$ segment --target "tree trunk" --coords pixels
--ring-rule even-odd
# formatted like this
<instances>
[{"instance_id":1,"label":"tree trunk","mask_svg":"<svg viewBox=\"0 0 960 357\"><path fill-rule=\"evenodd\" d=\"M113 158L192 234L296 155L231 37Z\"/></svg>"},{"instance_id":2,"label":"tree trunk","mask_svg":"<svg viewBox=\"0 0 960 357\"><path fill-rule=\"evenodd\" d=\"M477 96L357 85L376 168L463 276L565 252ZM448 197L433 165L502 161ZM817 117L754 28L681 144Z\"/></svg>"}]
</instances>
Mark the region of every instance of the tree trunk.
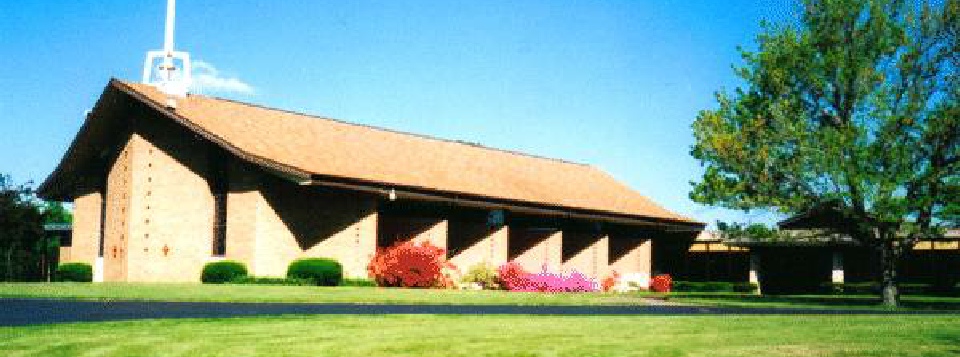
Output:
<instances>
[{"instance_id":1,"label":"tree trunk","mask_svg":"<svg viewBox=\"0 0 960 357\"><path fill-rule=\"evenodd\" d=\"M881 271L882 273L881 290L883 305L889 307L898 307L900 300L897 281L897 271L898 255L893 244L891 237L883 237L880 244L881 248Z\"/></svg>"},{"instance_id":2,"label":"tree trunk","mask_svg":"<svg viewBox=\"0 0 960 357\"><path fill-rule=\"evenodd\" d=\"M6 253L6 277L5 281L13 281L13 267L12 256L16 245L12 244L8 249Z\"/></svg>"},{"instance_id":3,"label":"tree trunk","mask_svg":"<svg viewBox=\"0 0 960 357\"><path fill-rule=\"evenodd\" d=\"M44 281L50 282L50 273L49 250L50 252L49 244L49 240L48 236L45 231L42 239L41 262L41 276Z\"/></svg>"}]
</instances>

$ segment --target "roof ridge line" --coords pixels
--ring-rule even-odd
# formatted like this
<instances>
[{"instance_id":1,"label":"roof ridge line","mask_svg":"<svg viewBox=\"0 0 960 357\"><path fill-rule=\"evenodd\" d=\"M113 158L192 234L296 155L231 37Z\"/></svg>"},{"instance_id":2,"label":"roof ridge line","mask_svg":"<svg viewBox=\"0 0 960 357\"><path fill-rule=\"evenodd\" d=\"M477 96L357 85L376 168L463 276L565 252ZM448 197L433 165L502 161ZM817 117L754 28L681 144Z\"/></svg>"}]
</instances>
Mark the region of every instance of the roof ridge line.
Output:
<instances>
[{"instance_id":1,"label":"roof ridge line","mask_svg":"<svg viewBox=\"0 0 960 357\"><path fill-rule=\"evenodd\" d=\"M589 167L593 166L589 164L563 159L533 154L525 152L488 146L478 143L455 139L450 139L424 134L410 132L343 120L320 115L273 107L265 105L240 101L221 97L196 94L191 93L187 96L194 97L203 97L261 109L282 112L317 119L326 120L342 124L367 128L397 134L450 143L463 145L520 156L554 161L562 163Z\"/></svg>"}]
</instances>

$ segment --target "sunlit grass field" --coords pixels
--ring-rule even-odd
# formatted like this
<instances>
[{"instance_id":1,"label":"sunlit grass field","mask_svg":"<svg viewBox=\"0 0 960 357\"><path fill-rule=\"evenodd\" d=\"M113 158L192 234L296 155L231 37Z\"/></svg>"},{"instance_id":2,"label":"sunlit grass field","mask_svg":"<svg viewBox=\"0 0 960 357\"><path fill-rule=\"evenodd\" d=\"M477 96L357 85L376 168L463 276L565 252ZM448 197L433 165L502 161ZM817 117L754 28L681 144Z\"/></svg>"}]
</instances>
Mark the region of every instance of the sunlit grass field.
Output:
<instances>
[{"instance_id":1,"label":"sunlit grass field","mask_svg":"<svg viewBox=\"0 0 960 357\"><path fill-rule=\"evenodd\" d=\"M730 307L758 307L882 309L878 295L821 295L765 296L737 293L682 293L658 294L645 292L639 293L525 293L498 291L476 291L405 289L366 287L321 287L299 286L174 284L144 283L0 283L0 297L68 298L73 299L108 300L198 301L238 302L354 303L365 304L447 304L476 305L644 305L650 302ZM960 297L916 296L903 296L904 309L931 309L960 310Z\"/></svg>"},{"instance_id":2,"label":"sunlit grass field","mask_svg":"<svg viewBox=\"0 0 960 357\"><path fill-rule=\"evenodd\" d=\"M411 356L884 356L960 356L960 317L928 316L683 316L658 317L636 316L571 317L411 315L363 316L338 315L334 316L296 316L217 319L153 320L0 328L0 356Z\"/></svg>"},{"instance_id":3,"label":"sunlit grass field","mask_svg":"<svg viewBox=\"0 0 960 357\"><path fill-rule=\"evenodd\" d=\"M647 295L603 293L568 293L558 294L509 292L505 291L481 291L426 289L410 289L367 287L324 287L302 286L179 284L143 283L0 283L0 297L35 297L110 300L198 301L243 302L351 303L382 304L453 304L476 305L618 305L643 304Z\"/></svg>"}]
</instances>

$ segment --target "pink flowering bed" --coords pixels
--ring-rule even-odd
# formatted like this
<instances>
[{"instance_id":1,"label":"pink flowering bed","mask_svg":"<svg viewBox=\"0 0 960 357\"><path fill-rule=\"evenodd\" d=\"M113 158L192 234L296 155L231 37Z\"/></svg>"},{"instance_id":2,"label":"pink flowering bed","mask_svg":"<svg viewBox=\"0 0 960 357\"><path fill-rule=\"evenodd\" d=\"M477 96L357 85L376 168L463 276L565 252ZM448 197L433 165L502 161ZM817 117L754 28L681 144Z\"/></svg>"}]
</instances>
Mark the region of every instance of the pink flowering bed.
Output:
<instances>
[{"instance_id":1,"label":"pink flowering bed","mask_svg":"<svg viewBox=\"0 0 960 357\"><path fill-rule=\"evenodd\" d=\"M598 291L598 284L581 273L574 271L567 275L548 272L545 265L540 273L532 273L525 271L517 262L508 262L498 269L499 276L504 288L511 291L530 292L593 292Z\"/></svg>"}]
</instances>

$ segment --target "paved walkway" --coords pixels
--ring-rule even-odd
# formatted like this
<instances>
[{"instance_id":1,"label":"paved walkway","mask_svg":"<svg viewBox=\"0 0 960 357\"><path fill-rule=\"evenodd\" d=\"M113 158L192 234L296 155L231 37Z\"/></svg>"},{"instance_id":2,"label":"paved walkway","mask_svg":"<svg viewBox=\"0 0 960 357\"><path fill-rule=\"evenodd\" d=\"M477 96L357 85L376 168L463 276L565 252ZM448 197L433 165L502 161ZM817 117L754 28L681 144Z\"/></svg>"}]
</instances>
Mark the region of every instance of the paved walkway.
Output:
<instances>
[{"instance_id":1,"label":"paved walkway","mask_svg":"<svg viewBox=\"0 0 960 357\"><path fill-rule=\"evenodd\" d=\"M0 299L0 326L14 326L74 322L88 322L156 318L219 318L262 315L305 314L430 314L513 315L712 315L735 314L877 314L960 314L960 311L898 311L849 309L733 308L680 306L676 305L640 306L513 306L491 305L420 305L264 303L177 302L117 301L96 301L41 299Z\"/></svg>"}]
</instances>

